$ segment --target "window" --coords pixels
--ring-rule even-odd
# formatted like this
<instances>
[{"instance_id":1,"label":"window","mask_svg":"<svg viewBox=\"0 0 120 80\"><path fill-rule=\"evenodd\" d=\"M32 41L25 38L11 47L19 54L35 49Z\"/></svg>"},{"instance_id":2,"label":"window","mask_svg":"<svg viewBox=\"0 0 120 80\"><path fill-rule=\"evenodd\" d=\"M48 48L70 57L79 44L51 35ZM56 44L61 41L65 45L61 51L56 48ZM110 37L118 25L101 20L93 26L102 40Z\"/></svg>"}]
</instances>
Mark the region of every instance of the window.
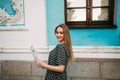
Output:
<instances>
[{"instance_id":1,"label":"window","mask_svg":"<svg viewBox=\"0 0 120 80\"><path fill-rule=\"evenodd\" d=\"M71 28L112 28L116 27L113 22L114 22L114 0L65 0L65 23Z\"/></svg>"}]
</instances>

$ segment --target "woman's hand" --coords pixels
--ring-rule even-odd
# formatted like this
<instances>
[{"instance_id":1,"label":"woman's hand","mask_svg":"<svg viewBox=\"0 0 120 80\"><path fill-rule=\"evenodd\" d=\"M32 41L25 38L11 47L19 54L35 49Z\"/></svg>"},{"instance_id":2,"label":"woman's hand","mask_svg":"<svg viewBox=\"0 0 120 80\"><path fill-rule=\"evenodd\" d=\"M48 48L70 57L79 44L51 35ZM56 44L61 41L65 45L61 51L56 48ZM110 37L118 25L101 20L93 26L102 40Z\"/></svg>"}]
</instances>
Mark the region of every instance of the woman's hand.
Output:
<instances>
[{"instance_id":1,"label":"woman's hand","mask_svg":"<svg viewBox=\"0 0 120 80\"><path fill-rule=\"evenodd\" d=\"M44 62L37 58L35 58L35 62L38 67L44 68L44 64L46 64Z\"/></svg>"},{"instance_id":2,"label":"woman's hand","mask_svg":"<svg viewBox=\"0 0 120 80\"><path fill-rule=\"evenodd\" d=\"M57 72L63 72L65 68L65 66L64 65L60 65L56 66L49 65L37 58L35 58L35 62L37 66L42 68L45 69L51 70Z\"/></svg>"}]
</instances>

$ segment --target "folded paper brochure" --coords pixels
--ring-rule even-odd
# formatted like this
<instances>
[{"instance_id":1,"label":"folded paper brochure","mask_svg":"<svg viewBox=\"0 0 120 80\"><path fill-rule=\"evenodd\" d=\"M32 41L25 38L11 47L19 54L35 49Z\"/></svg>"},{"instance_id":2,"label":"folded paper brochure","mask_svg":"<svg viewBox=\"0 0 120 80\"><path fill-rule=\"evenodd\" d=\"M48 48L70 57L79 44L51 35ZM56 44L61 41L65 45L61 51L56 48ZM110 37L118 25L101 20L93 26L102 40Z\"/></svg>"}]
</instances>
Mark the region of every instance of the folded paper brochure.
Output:
<instances>
[{"instance_id":1,"label":"folded paper brochure","mask_svg":"<svg viewBox=\"0 0 120 80\"><path fill-rule=\"evenodd\" d=\"M38 52L33 48L31 48L32 54L34 58L38 58Z\"/></svg>"}]
</instances>

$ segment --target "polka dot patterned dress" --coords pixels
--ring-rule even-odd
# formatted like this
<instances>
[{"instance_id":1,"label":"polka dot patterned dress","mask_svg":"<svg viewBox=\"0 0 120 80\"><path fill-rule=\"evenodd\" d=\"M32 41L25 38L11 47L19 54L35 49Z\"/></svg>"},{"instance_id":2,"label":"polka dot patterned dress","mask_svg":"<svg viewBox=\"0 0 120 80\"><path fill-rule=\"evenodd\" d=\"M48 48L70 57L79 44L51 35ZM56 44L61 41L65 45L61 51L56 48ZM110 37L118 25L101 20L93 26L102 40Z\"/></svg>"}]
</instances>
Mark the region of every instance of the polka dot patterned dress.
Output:
<instances>
[{"instance_id":1,"label":"polka dot patterned dress","mask_svg":"<svg viewBox=\"0 0 120 80\"><path fill-rule=\"evenodd\" d=\"M69 53L68 49L65 44L59 44L50 52L49 57L48 64L51 65L56 66L60 65L64 65L65 67L64 71L62 72L57 72L49 70L47 70L45 80L67 80L67 74L66 69L69 58Z\"/></svg>"}]
</instances>

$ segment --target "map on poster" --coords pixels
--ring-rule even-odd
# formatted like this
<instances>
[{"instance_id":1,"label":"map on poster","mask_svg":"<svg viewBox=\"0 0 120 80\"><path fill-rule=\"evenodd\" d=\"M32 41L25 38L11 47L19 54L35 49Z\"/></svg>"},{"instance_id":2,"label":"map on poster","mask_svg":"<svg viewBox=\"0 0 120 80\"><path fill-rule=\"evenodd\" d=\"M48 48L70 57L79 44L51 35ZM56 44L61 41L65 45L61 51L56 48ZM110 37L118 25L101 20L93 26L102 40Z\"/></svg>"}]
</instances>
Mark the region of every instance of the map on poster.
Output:
<instances>
[{"instance_id":1,"label":"map on poster","mask_svg":"<svg viewBox=\"0 0 120 80\"><path fill-rule=\"evenodd\" d=\"M0 0L0 27L16 26L24 26L25 25L24 16L24 0Z\"/></svg>"}]
</instances>

